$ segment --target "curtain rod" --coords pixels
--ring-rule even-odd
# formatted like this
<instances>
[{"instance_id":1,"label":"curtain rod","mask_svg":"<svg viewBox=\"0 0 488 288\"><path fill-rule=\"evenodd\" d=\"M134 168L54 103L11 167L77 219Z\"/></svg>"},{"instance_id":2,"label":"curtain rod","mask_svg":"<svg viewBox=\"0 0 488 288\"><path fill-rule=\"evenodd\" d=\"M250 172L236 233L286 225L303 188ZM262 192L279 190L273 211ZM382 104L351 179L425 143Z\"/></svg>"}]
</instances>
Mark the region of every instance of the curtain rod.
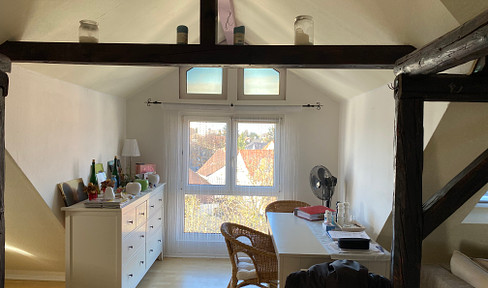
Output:
<instances>
[{"instance_id":1,"label":"curtain rod","mask_svg":"<svg viewBox=\"0 0 488 288\"><path fill-rule=\"evenodd\" d=\"M323 105L319 101L314 104L292 105L278 105L274 104L266 105L242 105L230 103L231 104L202 104L182 103L178 103L164 102L156 100L153 101L150 97L146 102L144 102L147 106L156 105L162 105L166 108L196 108L204 110L216 110L223 109L244 108L257 109L261 108L268 109L278 109L282 108L286 109L309 108L314 108L317 110L321 110Z\"/></svg>"}]
</instances>

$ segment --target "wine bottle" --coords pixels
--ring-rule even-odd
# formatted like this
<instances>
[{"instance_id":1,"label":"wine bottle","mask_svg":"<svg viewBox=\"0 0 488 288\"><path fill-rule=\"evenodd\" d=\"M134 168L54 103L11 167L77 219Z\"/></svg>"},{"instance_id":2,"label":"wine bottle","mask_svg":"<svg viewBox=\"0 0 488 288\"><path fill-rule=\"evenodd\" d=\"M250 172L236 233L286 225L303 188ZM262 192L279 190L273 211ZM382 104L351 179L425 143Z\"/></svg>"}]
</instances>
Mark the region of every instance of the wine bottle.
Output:
<instances>
[{"instance_id":1,"label":"wine bottle","mask_svg":"<svg viewBox=\"0 0 488 288\"><path fill-rule=\"evenodd\" d=\"M93 184L94 184L97 189L97 194L99 194L99 188L98 181L96 176L95 165L95 159L92 160L91 170L91 174L89 182Z\"/></svg>"},{"instance_id":2,"label":"wine bottle","mask_svg":"<svg viewBox=\"0 0 488 288\"><path fill-rule=\"evenodd\" d=\"M121 186L119 173L118 172L118 167L117 162L118 164L117 157L116 155L114 158L114 164L112 174L113 172L112 176L115 176L116 181L115 186L116 188L120 186Z\"/></svg>"}]
</instances>

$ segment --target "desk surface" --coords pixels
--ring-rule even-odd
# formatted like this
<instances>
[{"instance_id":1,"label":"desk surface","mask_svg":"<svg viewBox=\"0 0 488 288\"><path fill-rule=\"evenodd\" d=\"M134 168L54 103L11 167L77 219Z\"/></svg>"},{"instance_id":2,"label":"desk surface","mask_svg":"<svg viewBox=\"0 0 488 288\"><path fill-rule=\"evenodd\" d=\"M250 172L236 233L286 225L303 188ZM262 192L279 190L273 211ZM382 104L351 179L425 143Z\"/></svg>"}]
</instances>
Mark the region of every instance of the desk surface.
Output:
<instances>
[{"instance_id":1,"label":"desk surface","mask_svg":"<svg viewBox=\"0 0 488 288\"><path fill-rule=\"evenodd\" d=\"M287 276L291 273L303 269L307 269L312 265L337 259L345 259L356 260L368 268L370 272L376 273L388 277L389 273L390 254L385 250L381 253L367 250L347 251L340 250L334 242L326 235L322 228L322 221L308 221L297 217L290 213L275 213L269 212L267 216L268 225L278 259L278 270L280 287L283 287Z\"/></svg>"},{"instance_id":2,"label":"desk surface","mask_svg":"<svg viewBox=\"0 0 488 288\"><path fill-rule=\"evenodd\" d=\"M313 234L307 224L306 226L305 220L297 217L290 213L267 213L268 224L275 246L276 253L280 255L320 255L329 256L329 255L323 246ZM321 221L318 221L312 224L321 225Z\"/></svg>"},{"instance_id":3,"label":"desk surface","mask_svg":"<svg viewBox=\"0 0 488 288\"><path fill-rule=\"evenodd\" d=\"M295 216L291 213L267 213L269 230L275 246L275 250L278 255L303 256L327 256L333 259L368 260L385 261L390 259L390 254L372 240L371 245L376 250L341 250L324 231L322 227L322 221L308 221Z\"/></svg>"}]
</instances>

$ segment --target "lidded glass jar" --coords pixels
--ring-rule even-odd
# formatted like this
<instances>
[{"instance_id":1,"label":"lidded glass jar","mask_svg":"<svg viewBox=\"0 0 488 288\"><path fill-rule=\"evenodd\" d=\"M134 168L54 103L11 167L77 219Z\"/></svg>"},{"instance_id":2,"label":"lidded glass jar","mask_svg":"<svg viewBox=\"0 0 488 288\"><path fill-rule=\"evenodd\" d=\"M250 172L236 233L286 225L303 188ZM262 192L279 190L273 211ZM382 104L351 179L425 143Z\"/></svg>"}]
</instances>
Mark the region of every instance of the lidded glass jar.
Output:
<instances>
[{"instance_id":1,"label":"lidded glass jar","mask_svg":"<svg viewBox=\"0 0 488 288\"><path fill-rule=\"evenodd\" d=\"M314 45L314 26L313 17L309 15L300 15L295 18L294 27L295 34L295 38L294 45Z\"/></svg>"},{"instance_id":2,"label":"lidded glass jar","mask_svg":"<svg viewBox=\"0 0 488 288\"><path fill-rule=\"evenodd\" d=\"M98 43L99 39L99 29L98 24L96 21L90 20L82 20L80 21L79 32L79 42L88 43Z\"/></svg>"}]
</instances>

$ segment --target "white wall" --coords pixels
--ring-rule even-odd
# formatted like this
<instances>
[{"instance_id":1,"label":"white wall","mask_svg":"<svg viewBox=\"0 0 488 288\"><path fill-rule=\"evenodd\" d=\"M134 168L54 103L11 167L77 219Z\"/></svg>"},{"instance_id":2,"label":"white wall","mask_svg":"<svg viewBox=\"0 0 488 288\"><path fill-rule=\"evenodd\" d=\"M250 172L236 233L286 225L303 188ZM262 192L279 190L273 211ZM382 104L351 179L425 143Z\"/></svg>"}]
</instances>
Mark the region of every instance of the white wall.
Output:
<instances>
[{"instance_id":1,"label":"white wall","mask_svg":"<svg viewBox=\"0 0 488 288\"><path fill-rule=\"evenodd\" d=\"M105 168L107 160L113 159L114 155L120 151L119 147L124 137L125 131L125 100L41 75L23 68L18 65L13 65L10 81L9 95L6 99L6 149L32 183L54 214L62 221L63 216L60 209L64 204L57 188L58 183L81 177L87 183L89 176L91 160L103 163Z\"/></svg>"},{"instance_id":2,"label":"white wall","mask_svg":"<svg viewBox=\"0 0 488 288\"><path fill-rule=\"evenodd\" d=\"M329 99L318 90L306 83L296 76L295 71L288 70L287 75L287 100L278 104L302 104L320 102L324 105L323 110L306 109L301 112L287 114L285 120L292 122L298 132L295 136L300 140L296 148L298 152L297 160L294 164L298 174L297 180L295 179L297 190L292 192L298 200L306 201L312 204L318 204L322 203L312 193L309 182L309 173L313 166L320 164L326 165L335 176L338 171L339 104ZM175 145L176 139L164 134L163 122L166 111L156 104L148 108L144 102L149 98L171 102L184 102L178 100L178 89L179 78L177 68L175 71L163 79L154 83L127 101L127 137L138 139L142 156L136 160L141 161L156 163L158 171L162 177L162 181L165 181L166 171L177 168L168 166L164 157L165 150L171 145ZM166 221L175 222L176 191L171 190L175 185L168 185L166 193L167 198ZM217 103L236 103L236 70L229 70L228 100ZM271 104L268 102L249 102L245 104ZM173 236L173 232L168 231L167 235ZM168 253L175 255L173 250ZM224 250L222 255L227 255Z\"/></svg>"},{"instance_id":3,"label":"white wall","mask_svg":"<svg viewBox=\"0 0 488 288\"><path fill-rule=\"evenodd\" d=\"M372 237L376 237L383 225L391 210L392 205L393 181L393 134L394 104L393 93L386 85L375 90L357 97L345 103L344 142L342 160L342 169L339 180L342 184L345 200L351 203L352 213L360 223L364 223Z\"/></svg>"},{"instance_id":4,"label":"white wall","mask_svg":"<svg viewBox=\"0 0 488 288\"><path fill-rule=\"evenodd\" d=\"M344 195L346 200L351 203L352 213L360 223L364 223L373 239L379 234L392 210L394 183L394 175L393 171L394 157L393 153L395 108L394 93L386 85L379 88L349 100L343 104L344 114L341 118L341 134L341 149L340 172L339 176L341 196ZM426 146L447 107L447 103L429 103L425 105L424 120L424 141Z\"/></svg>"},{"instance_id":5,"label":"white wall","mask_svg":"<svg viewBox=\"0 0 488 288\"><path fill-rule=\"evenodd\" d=\"M6 217L6 245L19 249L7 250L6 261L7 277L22 277L60 280L59 277L64 277L64 214L59 209L65 205L57 188L58 183L81 177L87 184L92 158L104 164L120 151L121 140L125 137L125 100L41 75L25 69L18 65L13 65L10 80L9 94L6 100L6 122L5 127L7 156L6 167L5 213Z\"/></svg>"},{"instance_id":6,"label":"white wall","mask_svg":"<svg viewBox=\"0 0 488 288\"><path fill-rule=\"evenodd\" d=\"M287 100L278 104L314 104L319 100L324 106L322 110L308 109L296 114L291 113L290 120L294 121L298 128L300 142L299 161L296 166L300 174L298 181L299 190L297 193L299 200L307 201L313 203L321 203L311 192L309 184L309 173L313 166L320 164L326 165L333 174L337 176L338 168L339 104L329 99L318 90L306 83L296 76L295 71L288 70L287 75ZM162 134L163 111L159 105L148 107L143 103L150 97L154 100L161 100L169 102L189 102L178 100L179 78L177 68L175 71L163 79L154 83L127 101L127 138L137 138L140 146L141 154L136 160L156 163L159 169L163 172L165 164L162 156L163 152L164 141L175 141ZM218 103L236 103L236 69L229 69L228 100ZM270 102L262 102L242 101L247 104L256 103L270 104ZM213 101L199 101L208 103Z\"/></svg>"}]
</instances>

